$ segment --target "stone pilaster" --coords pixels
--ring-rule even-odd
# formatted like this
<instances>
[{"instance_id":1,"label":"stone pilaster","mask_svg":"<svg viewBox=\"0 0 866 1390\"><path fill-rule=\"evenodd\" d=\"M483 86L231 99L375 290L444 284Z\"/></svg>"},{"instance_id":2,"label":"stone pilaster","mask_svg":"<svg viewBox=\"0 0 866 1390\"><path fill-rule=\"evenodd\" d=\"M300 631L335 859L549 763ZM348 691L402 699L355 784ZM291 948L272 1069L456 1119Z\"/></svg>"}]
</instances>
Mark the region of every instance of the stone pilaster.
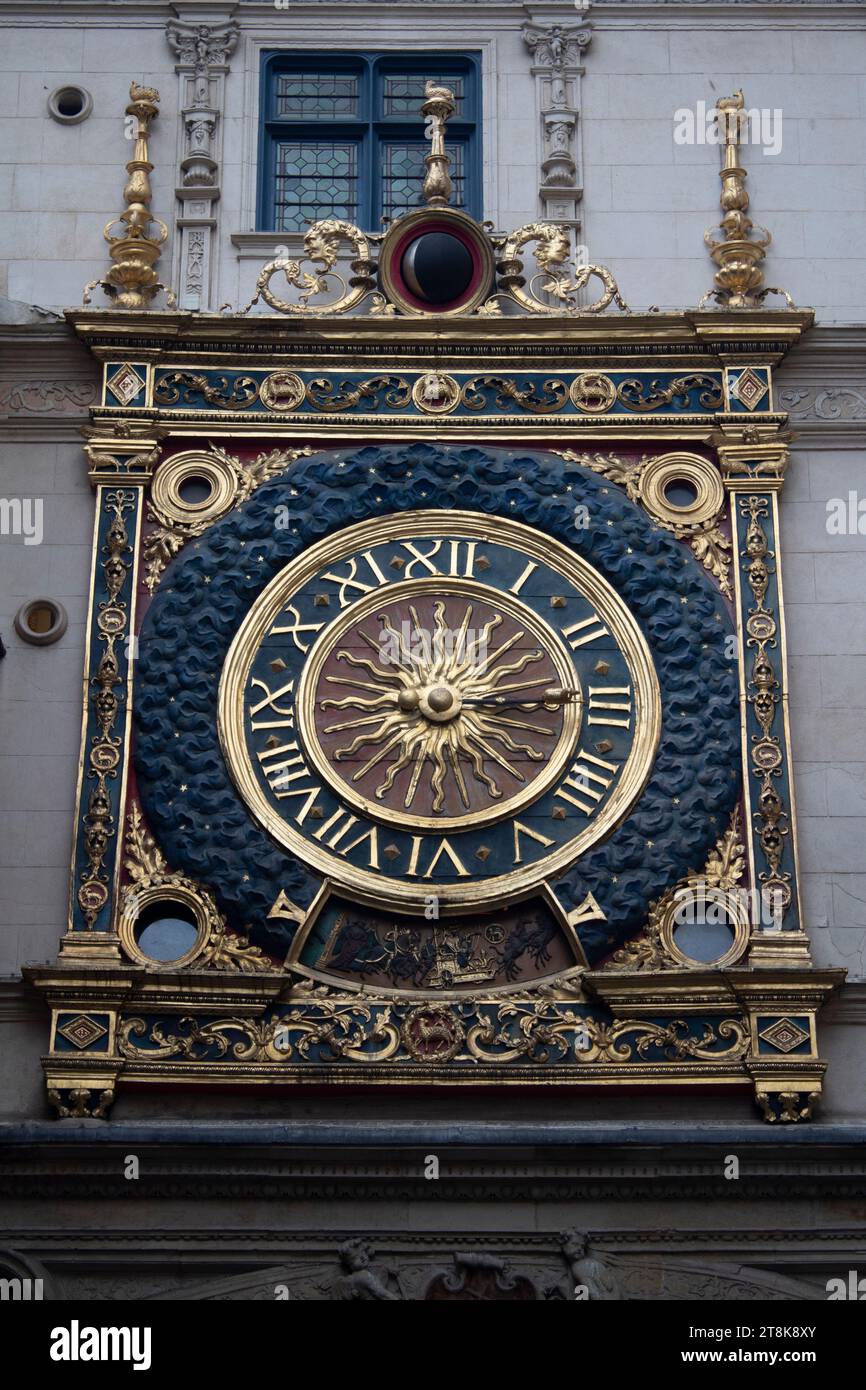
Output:
<instances>
[{"instance_id":1,"label":"stone pilaster","mask_svg":"<svg viewBox=\"0 0 866 1390\"><path fill-rule=\"evenodd\" d=\"M579 204L582 198L582 168L579 121L580 99L580 80L583 73L582 58L591 41L591 29L578 13L578 25L564 26L556 24L546 27L530 23L523 26L522 36L531 54L531 70L536 80L537 102L543 141L539 188L540 210L543 221L559 224L568 229L575 246L580 242Z\"/></svg>"},{"instance_id":2,"label":"stone pilaster","mask_svg":"<svg viewBox=\"0 0 866 1390\"><path fill-rule=\"evenodd\" d=\"M237 42L238 28L233 21L207 25L171 20L166 27L166 37L177 58L175 67L180 83L180 110L183 127L177 196L181 206L176 222L179 249L176 278L179 307L194 310L212 309L215 286L215 247L218 222L217 207L220 196L221 119L225 80L229 70L229 58Z\"/></svg>"}]
</instances>

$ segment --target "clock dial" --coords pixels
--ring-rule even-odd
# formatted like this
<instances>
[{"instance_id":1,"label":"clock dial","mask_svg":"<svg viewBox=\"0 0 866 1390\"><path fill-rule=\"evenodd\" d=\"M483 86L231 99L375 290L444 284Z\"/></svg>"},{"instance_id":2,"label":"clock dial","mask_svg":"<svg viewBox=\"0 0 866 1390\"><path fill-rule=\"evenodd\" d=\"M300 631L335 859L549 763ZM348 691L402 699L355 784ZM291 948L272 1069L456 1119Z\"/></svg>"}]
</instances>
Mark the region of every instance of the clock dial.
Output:
<instances>
[{"instance_id":1,"label":"clock dial","mask_svg":"<svg viewBox=\"0 0 866 1390\"><path fill-rule=\"evenodd\" d=\"M282 570L254 602L228 653L220 688L220 735L232 776L249 810L277 841L357 897L421 911L427 895L440 896L443 911L523 894L562 871L620 822L648 780L660 731L660 693L640 627L605 579L583 559L553 539L519 523L468 513L414 512L368 521L326 538Z\"/></svg>"},{"instance_id":2,"label":"clock dial","mask_svg":"<svg viewBox=\"0 0 866 1390\"><path fill-rule=\"evenodd\" d=\"M581 695L568 653L528 606L474 582L450 578L446 594L439 577L404 581L387 604L377 593L349 608L322 638L305 669L299 691L309 753L324 777L339 777L342 795L365 813L401 826L408 818L423 828L447 830L501 819L536 797L562 773L579 729ZM564 687L574 693L566 703L547 697Z\"/></svg>"}]
</instances>

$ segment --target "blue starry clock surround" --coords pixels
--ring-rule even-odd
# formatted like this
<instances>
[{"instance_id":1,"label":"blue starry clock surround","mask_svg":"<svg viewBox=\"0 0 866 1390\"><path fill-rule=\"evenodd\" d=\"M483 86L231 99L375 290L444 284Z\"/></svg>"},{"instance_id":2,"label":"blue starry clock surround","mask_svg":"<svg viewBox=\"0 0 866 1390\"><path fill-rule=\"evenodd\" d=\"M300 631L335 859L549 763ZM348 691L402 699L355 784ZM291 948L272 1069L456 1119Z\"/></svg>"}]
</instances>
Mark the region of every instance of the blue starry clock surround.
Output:
<instances>
[{"instance_id":1,"label":"blue starry clock surround","mask_svg":"<svg viewBox=\"0 0 866 1390\"><path fill-rule=\"evenodd\" d=\"M586 559L610 583L634 615L648 644L663 698L661 738L649 781L627 819L550 885L567 911L592 894L607 920L588 922L580 930L583 949L593 964L641 929L651 902L684 875L700 868L726 824L739 794L740 729L736 664L729 656L732 627L726 605L687 547L653 522L615 486L591 471L548 452L419 444L329 451L301 459L184 549L168 568L141 629L135 706L137 778L144 810L169 864L211 888L233 927L276 955L286 950L297 927L291 922L266 917L280 891L300 907L310 906L322 881L258 827L238 795L223 756L217 726L218 682L230 644L258 593L296 556L325 537L364 519L434 507L507 517L547 533ZM577 503L587 505L589 525L575 526ZM277 509L289 507L289 526L276 526Z\"/></svg>"}]
</instances>

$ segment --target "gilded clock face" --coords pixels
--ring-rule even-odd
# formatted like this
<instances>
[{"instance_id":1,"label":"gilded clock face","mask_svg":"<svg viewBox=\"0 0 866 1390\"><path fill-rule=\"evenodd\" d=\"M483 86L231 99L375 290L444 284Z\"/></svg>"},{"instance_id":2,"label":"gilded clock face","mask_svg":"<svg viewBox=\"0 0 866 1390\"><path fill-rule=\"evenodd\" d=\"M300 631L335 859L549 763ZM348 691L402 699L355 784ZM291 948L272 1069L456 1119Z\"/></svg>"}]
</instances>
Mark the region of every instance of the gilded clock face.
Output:
<instances>
[{"instance_id":1,"label":"gilded clock face","mask_svg":"<svg viewBox=\"0 0 866 1390\"><path fill-rule=\"evenodd\" d=\"M228 652L220 686L220 737L231 774L247 808L272 837L311 867L360 899L420 911L430 894L439 898L445 911L525 894L571 865L619 823L639 796L652 767L661 725L660 688L638 623L610 585L588 562L547 535L510 520L463 512L415 511L372 520L341 530L306 551L276 575L253 603Z\"/></svg>"}]
</instances>

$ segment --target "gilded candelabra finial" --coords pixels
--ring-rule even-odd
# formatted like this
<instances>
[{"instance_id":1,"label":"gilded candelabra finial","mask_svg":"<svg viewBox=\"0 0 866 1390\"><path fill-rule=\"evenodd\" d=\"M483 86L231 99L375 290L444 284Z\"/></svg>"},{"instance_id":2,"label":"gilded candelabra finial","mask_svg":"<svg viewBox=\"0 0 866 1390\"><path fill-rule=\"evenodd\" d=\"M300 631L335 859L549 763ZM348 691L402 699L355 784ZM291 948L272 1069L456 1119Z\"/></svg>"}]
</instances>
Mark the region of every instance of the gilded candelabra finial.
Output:
<instances>
[{"instance_id":1,"label":"gilded candelabra finial","mask_svg":"<svg viewBox=\"0 0 866 1390\"><path fill-rule=\"evenodd\" d=\"M453 91L429 79L425 86L425 100L421 107L421 114L427 118L425 132L431 140L431 151L425 158L427 169L422 191L425 202L430 206L446 206L450 201L453 187L449 172L450 158L445 151L445 122L453 115L456 108Z\"/></svg>"},{"instance_id":2,"label":"gilded candelabra finial","mask_svg":"<svg viewBox=\"0 0 866 1390\"><path fill-rule=\"evenodd\" d=\"M714 277L717 288L708 292L701 301L701 308L710 298L731 309L759 307L768 294L780 294L792 308L793 302L785 290L767 287L762 288L764 275L762 264L772 237L767 229L755 226L748 214L750 200L746 185L747 174L740 162L739 153L749 115L744 109L744 94L740 88L730 97L720 99L715 106L723 154L720 203L723 215L719 225L724 235L722 241L716 238L715 229L707 229L704 239L718 268Z\"/></svg>"},{"instance_id":3,"label":"gilded candelabra finial","mask_svg":"<svg viewBox=\"0 0 866 1390\"><path fill-rule=\"evenodd\" d=\"M126 166L128 178L123 191L126 207L121 214L106 225L103 232L113 264L104 278L92 281L85 289L83 303L89 303L91 290L100 285L116 307L132 310L148 308L159 290L164 290L170 306L175 303L175 297L159 280L154 268L168 234L168 226L149 212L152 191L149 177L153 167L148 157L148 140L150 124L158 114L159 93L156 89L137 85L133 80L130 87L130 100L125 113L136 121L134 154ZM112 232L116 226L122 230Z\"/></svg>"}]
</instances>

